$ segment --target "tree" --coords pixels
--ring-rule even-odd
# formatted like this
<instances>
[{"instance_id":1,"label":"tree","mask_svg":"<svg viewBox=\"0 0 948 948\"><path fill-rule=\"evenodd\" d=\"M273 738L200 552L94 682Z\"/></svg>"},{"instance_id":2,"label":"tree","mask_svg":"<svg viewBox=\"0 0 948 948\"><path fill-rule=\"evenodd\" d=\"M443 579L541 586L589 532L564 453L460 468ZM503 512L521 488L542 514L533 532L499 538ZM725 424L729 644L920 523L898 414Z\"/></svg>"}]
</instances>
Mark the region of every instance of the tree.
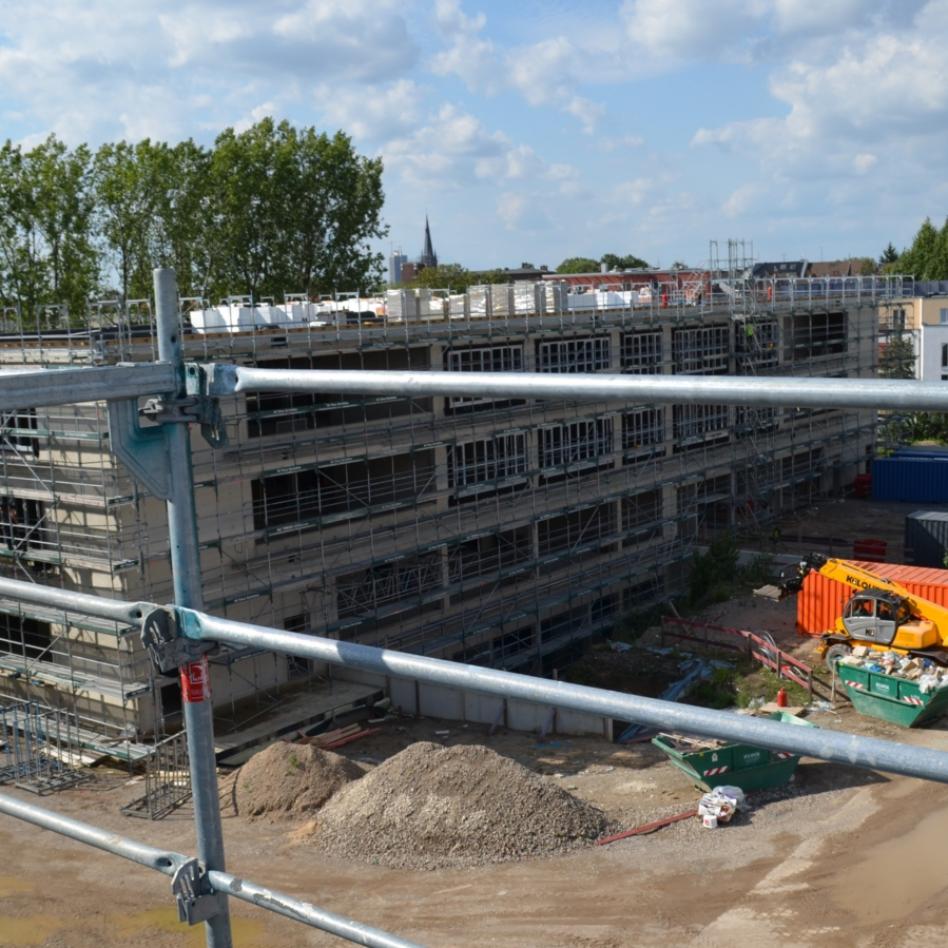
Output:
<instances>
[{"instance_id":1,"label":"tree","mask_svg":"<svg viewBox=\"0 0 948 948\"><path fill-rule=\"evenodd\" d=\"M648 268L648 263L642 259L634 255L619 256L611 253L607 253L602 256L600 260L600 264L605 264L608 270L622 270L631 269Z\"/></svg>"},{"instance_id":2,"label":"tree","mask_svg":"<svg viewBox=\"0 0 948 948\"><path fill-rule=\"evenodd\" d=\"M880 377L894 379L910 379L915 378L915 353L911 339L896 336L886 343L880 349L878 372Z\"/></svg>"},{"instance_id":3,"label":"tree","mask_svg":"<svg viewBox=\"0 0 948 948\"><path fill-rule=\"evenodd\" d=\"M899 255L893 244L890 241L884 249L882 254L879 259L880 266L888 266L896 263L899 259Z\"/></svg>"},{"instance_id":4,"label":"tree","mask_svg":"<svg viewBox=\"0 0 948 948\"><path fill-rule=\"evenodd\" d=\"M556 269L556 273L560 274L579 273L587 273L598 272L600 268L599 262L591 258L581 257L571 257L564 259Z\"/></svg>"},{"instance_id":5,"label":"tree","mask_svg":"<svg viewBox=\"0 0 948 948\"><path fill-rule=\"evenodd\" d=\"M447 289L454 293L463 293L469 286L480 282L478 274L470 271L458 264L441 264L435 267L426 267L418 273L407 285L411 288Z\"/></svg>"},{"instance_id":6,"label":"tree","mask_svg":"<svg viewBox=\"0 0 948 948\"><path fill-rule=\"evenodd\" d=\"M94 244L93 209L94 203L91 186L91 154L83 145L71 152L53 135L40 144L27 152L7 141L0 151L0 292L5 303L18 305L27 321L33 323L41 317L45 304L66 304L69 313L83 315L89 298L97 285L98 259Z\"/></svg>"},{"instance_id":7,"label":"tree","mask_svg":"<svg viewBox=\"0 0 948 948\"><path fill-rule=\"evenodd\" d=\"M212 218L210 233L219 253L213 261L209 286L224 294L239 289L254 296L277 295L287 291L323 292L338 289L364 289L381 281L382 255L371 251L368 241L384 237L387 231L380 218L383 201L381 160L357 156L348 137L339 131L331 138L310 128L298 131L286 121L276 124L268 117L240 134L229 128L217 138L210 163Z\"/></svg>"},{"instance_id":8,"label":"tree","mask_svg":"<svg viewBox=\"0 0 948 948\"><path fill-rule=\"evenodd\" d=\"M903 273L914 276L919 279L935 279L940 278L932 275L934 258L939 239L939 232L932 224L930 218L926 218L916 234L912 244L899 258L899 267Z\"/></svg>"},{"instance_id":9,"label":"tree","mask_svg":"<svg viewBox=\"0 0 948 948\"><path fill-rule=\"evenodd\" d=\"M150 295L150 276L154 261L154 224L158 201L152 182L148 180L144 155L151 146L147 140L134 147L125 142L103 144L96 154L93 163L99 229L112 258L111 263L117 272L121 300Z\"/></svg>"},{"instance_id":10,"label":"tree","mask_svg":"<svg viewBox=\"0 0 948 948\"><path fill-rule=\"evenodd\" d=\"M20 148L7 141L0 151L0 296L6 304L20 306L27 317L33 317L40 303L46 296L48 289L48 274L45 257L33 214L34 196L26 174L24 157Z\"/></svg>"},{"instance_id":11,"label":"tree","mask_svg":"<svg viewBox=\"0 0 948 948\"><path fill-rule=\"evenodd\" d=\"M91 298L103 292L117 293L124 299L151 295L151 269L157 265L175 267L182 294L208 297L236 293L278 297L287 292L370 288L381 281L382 256L370 247L387 232L382 220L381 160L358 156L345 134L328 135L267 119L241 133L227 128L209 150L189 140L173 145L152 141L105 143L93 156L84 144L71 150L52 136L28 152L8 141L0 149L0 303L17 306L30 319L39 318L45 305L67 303L72 314L83 316Z\"/></svg>"}]
</instances>

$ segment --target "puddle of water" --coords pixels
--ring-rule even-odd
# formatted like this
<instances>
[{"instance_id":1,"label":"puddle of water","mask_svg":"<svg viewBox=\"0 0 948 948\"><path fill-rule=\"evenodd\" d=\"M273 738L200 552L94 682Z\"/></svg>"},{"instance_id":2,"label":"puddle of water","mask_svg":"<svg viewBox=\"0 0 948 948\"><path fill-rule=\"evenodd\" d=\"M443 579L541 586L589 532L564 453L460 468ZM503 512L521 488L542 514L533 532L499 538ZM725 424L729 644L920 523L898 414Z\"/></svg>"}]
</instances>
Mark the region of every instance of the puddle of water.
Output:
<instances>
[{"instance_id":1,"label":"puddle of water","mask_svg":"<svg viewBox=\"0 0 948 948\"><path fill-rule=\"evenodd\" d=\"M174 933L181 938L180 944L189 948L203 948L206 942L203 925L188 926L178 920L177 911L173 906L150 909L130 915L115 916L113 923L116 931L127 938L145 933L150 930ZM252 948L267 948L264 925L261 921L231 917L231 927L235 944Z\"/></svg>"},{"instance_id":2,"label":"puddle of water","mask_svg":"<svg viewBox=\"0 0 948 948\"><path fill-rule=\"evenodd\" d=\"M0 916L0 946L27 946L40 945L52 934L66 925L64 921L56 920L40 915L18 917Z\"/></svg>"}]
</instances>

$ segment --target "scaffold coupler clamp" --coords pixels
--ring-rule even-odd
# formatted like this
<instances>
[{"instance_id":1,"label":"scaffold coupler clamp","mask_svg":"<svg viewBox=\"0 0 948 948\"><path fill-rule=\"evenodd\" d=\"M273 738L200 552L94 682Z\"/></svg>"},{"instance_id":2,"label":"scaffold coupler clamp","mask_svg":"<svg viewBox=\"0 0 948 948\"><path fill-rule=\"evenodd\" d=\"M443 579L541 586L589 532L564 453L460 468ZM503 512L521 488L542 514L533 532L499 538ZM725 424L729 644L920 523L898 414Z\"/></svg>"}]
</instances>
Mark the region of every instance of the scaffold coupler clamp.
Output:
<instances>
[{"instance_id":1,"label":"scaffold coupler clamp","mask_svg":"<svg viewBox=\"0 0 948 948\"><path fill-rule=\"evenodd\" d=\"M158 424L200 424L203 438L213 447L221 447L227 444L226 431L218 399L203 394L199 392L189 391L188 395L179 397L159 396L148 399L139 410L139 414Z\"/></svg>"},{"instance_id":2,"label":"scaffold coupler clamp","mask_svg":"<svg viewBox=\"0 0 948 948\"><path fill-rule=\"evenodd\" d=\"M143 616L141 627L141 640L159 674L174 674L179 668L197 660L202 655L213 650L215 644L190 639L180 635L175 611L172 607L155 607Z\"/></svg>"},{"instance_id":3,"label":"scaffold coupler clamp","mask_svg":"<svg viewBox=\"0 0 948 948\"><path fill-rule=\"evenodd\" d=\"M196 858L191 858L179 865L172 878L171 886L178 910L179 921L193 925L206 921L223 911L223 896L212 889L206 870Z\"/></svg>"}]
</instances>

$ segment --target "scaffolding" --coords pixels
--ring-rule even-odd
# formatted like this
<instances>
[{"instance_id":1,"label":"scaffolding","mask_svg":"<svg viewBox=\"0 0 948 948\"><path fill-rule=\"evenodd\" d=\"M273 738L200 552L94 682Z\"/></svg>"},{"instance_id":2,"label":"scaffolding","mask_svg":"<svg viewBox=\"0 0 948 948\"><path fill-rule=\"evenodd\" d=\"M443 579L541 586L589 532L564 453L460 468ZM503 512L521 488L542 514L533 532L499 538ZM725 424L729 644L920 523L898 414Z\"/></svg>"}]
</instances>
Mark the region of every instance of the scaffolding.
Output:
<instances>
[{"instance_id":1,"label":"scaffolding","mask_svg":"<svg viewBox=\"0 0 948 948\"><path fill-rule=\"evenodd\" d=\"M546 668L558 651L669 595L693 546L723 529L757 535L782 514L844 489L871 456L876 418L872 412L709 405L624 405L484 397L361 397L273 392L222 399L224 447L192 439L202 578L207 609L235 619L510 668ZM404 301L399 313L379 314L374 302L351 300L332 318L302 321L293 314L310 303L295 295L279 307L243 299L226 302L233 323L212 326L203 301L180 313L185 359L274 368L627 373L631 375L870 376L877 366L877 308L912 293L911 281L896 277L805 279L787 275L749 279L741 247L733 247L726 267L640 291L579 293L563 285L472 288L466 297ZM108 416L103 403L19 411L0 420L0 568L10 576L123 598L162 601L173 599L164 504L144 494L109 452ZM176 680L154 673L136 639L119 625L0 601L0 692L24 698L54 694L87 724L147 755L142 736L171 734L181 725ZM20 326L11 311L0 339L0 363L6 366L73 366L155 361L156 331L149 307L99 304L81 326L61 313L42 330ZM216 659L214 692L233 704L298 685L301 670L279 655L236 651Z\"/></svg>"}]
</instances>

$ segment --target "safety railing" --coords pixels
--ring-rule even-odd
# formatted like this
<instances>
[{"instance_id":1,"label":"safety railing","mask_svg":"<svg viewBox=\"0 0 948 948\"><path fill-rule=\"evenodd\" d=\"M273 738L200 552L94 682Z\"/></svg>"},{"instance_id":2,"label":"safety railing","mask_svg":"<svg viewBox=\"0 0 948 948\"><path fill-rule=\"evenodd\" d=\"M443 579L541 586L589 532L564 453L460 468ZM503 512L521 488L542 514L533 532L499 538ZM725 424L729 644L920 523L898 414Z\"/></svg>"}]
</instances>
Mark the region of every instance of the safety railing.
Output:
<instances>
[{"instance_id":1,"label":"safety railing","mask_svg":"<svg viewBox=\"0 0 948 948\"><path fill-rule=\"evenodd\" d=\"M155 271L158 363L0 373L0 411L81 401L108 401L111 449L151 493L167 502L175 604L127 603L11 580L0 580L0 596L137 627L159 671L180 673L198 848L197 857L155 849L0 794L0 811L170 875L182 920L204 924L210 948L231 946L227 898L238 898L363 945L405 946L408 942L243 880L226 872L215 768L207 653L220 644L269 650L387 676L407 678L601 715L665 730L738 741L857 766L948 782L948 753L839 732L806 729L663 701L228 620L203 612L188 426L199 423L211 445L220 443L220 419L215 400L240 393L285 391L377 395L563 399L598 402L723 404L948 411L948 393L942 384L868 379L594 376L431 372L378 372L265 370L227 365L184 365L174 273ZM138 425L139 398L158 395L150 413L155 425Z\"/></svg>"}]
</instances>

